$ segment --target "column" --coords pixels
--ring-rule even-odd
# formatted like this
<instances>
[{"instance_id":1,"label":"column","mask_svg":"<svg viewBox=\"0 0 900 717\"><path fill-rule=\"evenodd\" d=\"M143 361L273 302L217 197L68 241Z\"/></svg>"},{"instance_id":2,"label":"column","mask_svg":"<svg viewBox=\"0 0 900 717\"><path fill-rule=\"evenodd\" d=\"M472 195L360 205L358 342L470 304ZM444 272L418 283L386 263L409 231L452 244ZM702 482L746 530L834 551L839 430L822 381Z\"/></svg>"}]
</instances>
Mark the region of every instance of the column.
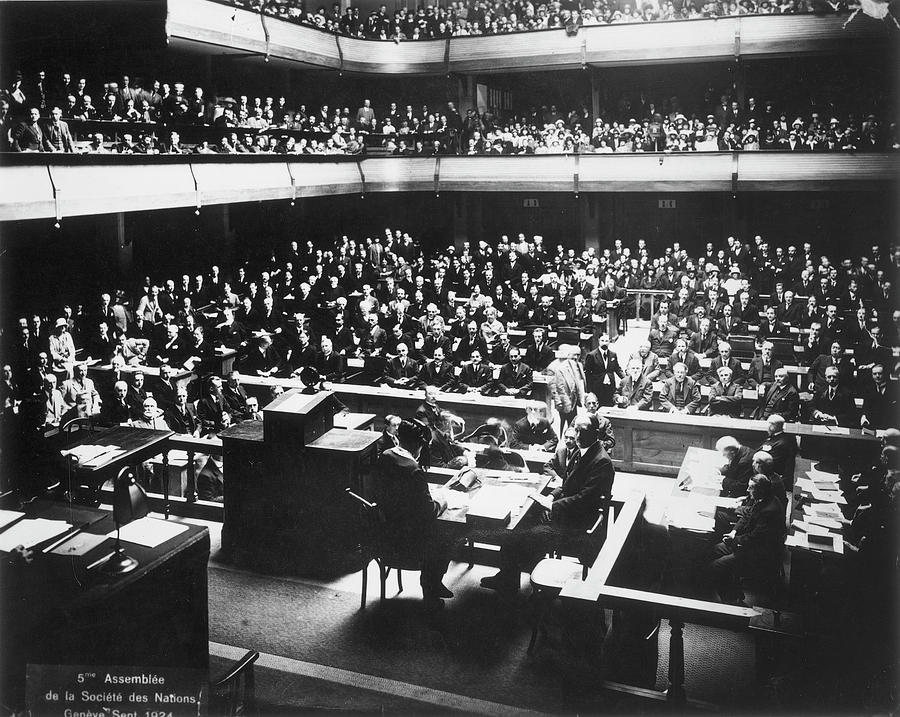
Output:
<instances>
[{"instance_id":1,"label":"column","mask_svg":"<svg viewBox=\"0 0 900 717\"><path fill-rule=\"evenodd\" d=\"M600 79L599 74L595 71L591 71L591 113L592 121L595 121L600 115Z\"/></svg>"},{"instance_id":2,"label":"column","mask_svg":"<svg viewBox=\"0 0 900 717\"><path fill-rule=\"evenodd\" d=\"M458 193L453 195L452 218L452 232L454 245L461 250L462 243L468 238L468 215L469 217L468 205L471 195Z\"/></svg>"},{"instance_id":3,"label":"column","mask_svg":"<svg viewBox=\"0 0 900 717\"><path fill-rule=\"evenodd\" d=\"M126 237L126 228L125 213L119 212L112 216L112 223L109 237L110 245L114 247L114 254L115 260L113 264L117 269L119 276L128 276L132 270L133 258L133 249L131 237Z\"/></svg>"},{"instance_id":4,"label":"column","mask_svg":"<svg viewBox=\"0 0 900 717\"><path fill-rule=\"evenodd\" d=\"M600 238L599 219L598 213L599 205L599 195L595 194L581 194L579 201L579 216L583 248L594 248L596 253L599 255Z\"/></svg>"}]
</instances>

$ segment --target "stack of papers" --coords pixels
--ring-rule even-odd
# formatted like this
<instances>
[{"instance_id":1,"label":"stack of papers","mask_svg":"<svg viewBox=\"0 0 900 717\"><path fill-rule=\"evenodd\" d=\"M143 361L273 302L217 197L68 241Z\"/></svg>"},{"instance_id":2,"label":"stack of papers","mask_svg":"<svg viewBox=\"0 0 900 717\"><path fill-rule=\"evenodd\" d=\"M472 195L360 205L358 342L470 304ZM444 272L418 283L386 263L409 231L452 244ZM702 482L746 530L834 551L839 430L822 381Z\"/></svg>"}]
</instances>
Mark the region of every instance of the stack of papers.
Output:
<instances>
[{"instance_id":1,"label":"stack of papers","mask_svg":"<svg viewBox=\"0 0 900 717\"><path fill-rule=\"evenodd\" d=\"M51 520L40 518L22 520L0 534L0 551L10 552L20 545L29 548L62 534L73 527L68 523L60 520Z\"/></svg>"},{"instance_id":2,"label":"stack of papers","mask_svg":"<svg viewBox=\"0 0 900 717\"><path fill-rule=\"evenodd\" d=\"M125 453L125 449L120 448L114 445L83 444L60 452L65 457L71 456L75 458L77 465L88 467L94 467L111 460Z\"/></svg>"},{"instance_id":3,"label":"stack of papers","mask_svg":"<svg viewBox=\"0 0 900 717\"><path fill-rule=\"evenodd\" d=\"M843 542L841 536L831 535L824 536L818 535L813 535L803 532L796 532L786 538L785 544L788 546L821 551L826 552L833 552L842 555L844 551Z\"/></svg>"},{"instance_id":4,"label":"stack of papers","mask_svg":"<svg viewBox=\"0 0 900 717\"><path fill-rule=\"evenodd\" d=\"M702 532L712 532L714 528L714 520L713 513L699 510L689 501L672 501L666 509L666 519L669 525L673 527Z\"/></svg>"}]
</instances>

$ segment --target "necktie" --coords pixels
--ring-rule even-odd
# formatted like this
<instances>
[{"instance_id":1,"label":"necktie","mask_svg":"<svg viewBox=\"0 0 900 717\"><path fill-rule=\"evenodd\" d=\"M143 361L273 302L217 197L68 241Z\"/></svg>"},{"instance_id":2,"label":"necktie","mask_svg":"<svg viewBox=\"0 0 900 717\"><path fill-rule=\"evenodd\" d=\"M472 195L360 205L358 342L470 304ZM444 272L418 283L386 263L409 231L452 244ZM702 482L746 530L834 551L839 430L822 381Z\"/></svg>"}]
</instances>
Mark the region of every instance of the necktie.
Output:
<instances>
[{"instance_id":1,"label":"necktie","mask_svg":"<svg viewBox=\"0 0 900 717\"><path fill-rule=\"evenodd\" d=\"M830 401L834 399L834 389L829 389L828 396L828 397Z\"/></svg>"},{"instance_id":2,"label":"necktie","mask_svg":"<svg viewBox=\"0 0 900 717\"><path fill-rule=\"evenodd\" d=\"M568 461L567 468L567 477L572 475L577 466L580 456L580 451L576 449L572 451Z\"/></svg>"}]
</instances>

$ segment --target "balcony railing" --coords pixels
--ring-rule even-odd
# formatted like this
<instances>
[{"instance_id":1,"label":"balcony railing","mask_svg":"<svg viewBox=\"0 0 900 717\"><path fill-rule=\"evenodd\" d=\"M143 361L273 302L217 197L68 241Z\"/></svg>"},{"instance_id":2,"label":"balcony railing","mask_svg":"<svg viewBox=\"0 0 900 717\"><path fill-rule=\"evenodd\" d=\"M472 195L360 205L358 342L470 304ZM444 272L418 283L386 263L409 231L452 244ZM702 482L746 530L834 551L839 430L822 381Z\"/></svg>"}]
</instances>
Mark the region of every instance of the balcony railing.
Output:
<instances>
[{"instance_id":1,"label":"balcony railing","mask_svg":"<svg viewBox=\"0 0 900 717\"><path fill-rule=\"evenodd\" d=\"M484 73L536 69L557 69L657 63L668 61L707 61L792 54L814 54L845 51L854 47L871 49L874 43L887 42L887 30L882 24L861 15L844 30L845 17L801 15L724 17L713 19L584 27L572 37L563 30L548 30L479 37L457 37L396 43L344 37L254 12L204 0L169 0L165 34L175 46L214 45L317 67L358 73L403 74Z\"/></svg>"},{"instance_id":2,"label":"balcony railing","mask_svg":"<svg viewBox=\"0 0 900 717\"><path fill-rule=\"evenodd\" d=\"M401 157L363 158L351 156L221 155L139 155L22 153L4 155L3 190L0 200L0 221L73 216L268 200L288 200L336 194L359 195L376 192L488 192L511 191L584 193L595 192L881 191L898 179L897 153L850 153L712 152L708 153Z\"/></svg>"}]
</instances>

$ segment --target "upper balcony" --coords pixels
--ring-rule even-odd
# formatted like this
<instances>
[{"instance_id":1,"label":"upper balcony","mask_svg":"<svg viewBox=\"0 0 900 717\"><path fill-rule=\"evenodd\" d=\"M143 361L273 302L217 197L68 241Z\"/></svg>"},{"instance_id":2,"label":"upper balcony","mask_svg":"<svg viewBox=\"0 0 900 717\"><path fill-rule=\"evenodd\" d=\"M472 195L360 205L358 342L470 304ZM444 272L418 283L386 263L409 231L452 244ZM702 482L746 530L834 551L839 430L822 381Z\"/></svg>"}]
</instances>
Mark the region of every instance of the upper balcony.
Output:
<instances>
[{"instance_id":1,"label":"upper balcony","mask_svg":"<svg viewBox=\"0 0 900 717\"><path fill-rule=\"evenodd\" d=\"M583 27L572 37L563 30L549 30L490 36L396 42L367 40L340 36L266 15L205 0L167 0L166 35L171 46L209 52L209 45L307 67L357 73L421 75L459 73L489 73L681 62L714 61L805 54L840 53L863 47L868 49L888 41L888 30L884 25L861 14L844 30L845 16L781 15L723 17L715 19Z\"/></svg>"},{"instance_id":2,"label":"upper balcony","mask_svg":"<svg viewBox=\"0 0 900 717\"><path fill-rule=\"evenodd\" d=\"M686 154L641 154L492 156L386 157L251 155L141 155L21 153L3 155L4 166L0 208L0 221L66 217L108 213L272 200L288 200L329 195L363 195L381 192L564 192L576 195L597 192L786 192L886 191L897 183L897 153L850 153L710 152Z\"/></svg>"}]
</instances>

